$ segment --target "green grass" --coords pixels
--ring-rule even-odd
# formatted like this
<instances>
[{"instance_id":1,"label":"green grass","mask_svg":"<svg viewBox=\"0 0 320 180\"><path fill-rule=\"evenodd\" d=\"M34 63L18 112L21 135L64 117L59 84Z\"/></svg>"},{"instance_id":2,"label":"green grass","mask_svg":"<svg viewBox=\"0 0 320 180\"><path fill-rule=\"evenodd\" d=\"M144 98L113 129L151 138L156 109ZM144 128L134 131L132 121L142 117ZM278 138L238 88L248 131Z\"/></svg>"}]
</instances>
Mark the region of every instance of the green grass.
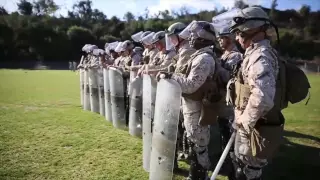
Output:
<instances>
[{"instance_id":1,"label":"green grass","mask_svg":"<svg viewBox=\"0 0 320 180\"><path fill-rule=\"evenodd\" d=\"M142 169L142 140L129 135L127 131L117 130L100 115L82 110L79 95L79 78L75 73L67 71L36 71L14 70L0 70L0 179L90 179L141 180L148 179L148 174ZM280 152L266 171L265 175L270 179L312 179L312 176L319 177L320 161L320 76L309 76L312 87L310 103L306 106L302 103L294 105L284 111L286 119L286 143L280 148ZM183 176L175 176L175 179L183 179ZM180 165L187 167L185 163Z\"/></svg>"}]
</instances>

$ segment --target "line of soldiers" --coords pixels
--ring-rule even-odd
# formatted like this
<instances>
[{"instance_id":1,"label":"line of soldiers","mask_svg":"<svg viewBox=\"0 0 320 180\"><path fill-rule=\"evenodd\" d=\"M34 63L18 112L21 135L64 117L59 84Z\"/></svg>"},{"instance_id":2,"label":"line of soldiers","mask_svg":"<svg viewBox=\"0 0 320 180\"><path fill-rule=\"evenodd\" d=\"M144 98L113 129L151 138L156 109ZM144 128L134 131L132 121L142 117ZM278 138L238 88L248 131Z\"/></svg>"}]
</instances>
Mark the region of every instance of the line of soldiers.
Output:
<instances>
[{"instance_id":1,"label":"line of soldiers","mask_svg":"<svg viewBox=\"0 0 320 180\"><path fill-rule=\"evenodd\" d=\"M211 143L216 144L221 143L222 148L215 151L213 156L219 157L231 136L232 132L236 132L234 147L230 151L221 171L225 171L230 179L247 180L261 179L262 170L267 164L279 145L283 130L284 118L281 113L281 109L278 104L276 84L279 70L277 51L271 46L267 31L272 25L266 13L260 7L249 7L242 10L238 9L232 10L213 18L214 22L194 21L187 25L177 22L168 27L165 31L153 32L148 31L136 33L132 37L133 41L141 44L144 48L134 46L133 42L129 40L121 42L106 43L105 50L99 49L94 45L86 45L83 49L89 55L79 64L78 68L94 67L113 68L120 70L125 78L129 79L127 89L134 78L147 74L156 79L170 79L175 81L180 85L182 92L178 138L174 163L174 172L179 170L177 159L185 160L190 163L189 180L200 180L209 179L207 172L216 166L217 162L213 160L210 150L212 135L218 132L219 138ZM217 57L214 44L217 40L223 52L222 57ZM131 104L127 99L126 104Z\"/></svg>"}]
</instances>

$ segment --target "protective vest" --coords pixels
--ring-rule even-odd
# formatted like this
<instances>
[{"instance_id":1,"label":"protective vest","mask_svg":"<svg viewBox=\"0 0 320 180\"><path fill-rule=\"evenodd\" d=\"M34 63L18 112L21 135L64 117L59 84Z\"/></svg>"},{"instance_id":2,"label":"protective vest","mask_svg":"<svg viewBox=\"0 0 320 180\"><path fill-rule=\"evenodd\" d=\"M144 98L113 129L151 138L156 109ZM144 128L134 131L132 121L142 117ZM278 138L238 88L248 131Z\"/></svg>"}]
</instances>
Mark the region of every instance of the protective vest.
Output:
<instances>
[{"instance_id":1,"label":"protective vest","mask_svg":"<svg viewBox=\"0 0 320 180\"><path fill-rule=\"evenodd\" d=\"M219 65L216 60L215 55L212 53L207 52L203 52L200 54L205 53L209 54L212 56L215 61L215 67L214 74L210 76L208 76L206 80L203 84L198 90L193 93L189 94L182 93L182 96L196 101L203 101L201 100L206 99L210 102L216 102L221 100L222 96L219 89L220 89L219 85L218 72L217 74ZM181 73L186 75L184 76L187 77L190 74L192 65L192 60L197 57L195 56L181 69Z\"/></svg>"},{"instance_id":2,"label":"protective vest","mask_svg":"<svg viewBox=\"0 0 320 180\"><path fill-rule=\"evenodd\" d=\"M199 124L203 126L212 125L216 120L216 119L220 112L220 106L221 108L220 101L221 101L223 96L220 90L218 74L218 71L219 67L221 68L220 64L218 63L217 62L214 54L209 52L202 52L197 55L205 53L210 54L213 58L215 62L215 65L214 74L207 77L206 81L202 84L200 88L193 93L190 94L182 93L183 98L187 98L196 101L200 101L202 104L201 112L199 120ZM189 74L190 74L192 65L192 60L198 56L193 56L190 60L184 67L181 71L187 78Z\"/></svg>"},{"instance_id":3,"label":"protective vest","mask_svg":"<svg viewBox=\"0 0 320 180\"><path fill-rule=\"evenodd\" d=\"M276 54L273 49L269 48L269 52L273 57L274 59L278 60L279 70L276 81L276 88L274 100L274 105L272 109L264 116L259 120L259 123L273 125L279 125L283 123L284 122L280 122L279 114L281 110L287 107L287 102L285 100L285 93L286 85L285 81L286 79L285 68L283 62L279 60L278 56ZM245 83L243 78L242 75L242 68L239 67L236 73L236 77L235 79L234 86L232 89L231 94L233 103L235 107L236 108L241 111L244 111L246 107L249 98L251 94L251 90L250 86L246 83Z\"/></svg>"}]
</instances>

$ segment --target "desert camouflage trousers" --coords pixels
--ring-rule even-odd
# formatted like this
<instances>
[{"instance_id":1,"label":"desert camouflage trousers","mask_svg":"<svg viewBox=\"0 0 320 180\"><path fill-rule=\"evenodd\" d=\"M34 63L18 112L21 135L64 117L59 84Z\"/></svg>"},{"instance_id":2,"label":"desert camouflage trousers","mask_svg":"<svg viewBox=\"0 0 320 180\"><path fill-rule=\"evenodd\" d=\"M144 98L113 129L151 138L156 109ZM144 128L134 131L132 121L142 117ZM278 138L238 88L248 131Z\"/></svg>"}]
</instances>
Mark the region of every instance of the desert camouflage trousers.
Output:
<instances>
[{"instance_id":1,"label":"desert camouflage trousers","mask_svg":"<svg viewBox=\"0 0 320 180\"><path fill-rule=\"evenodd\" d=\"M210 130L209 126L203 126L199 125L200 113L201 113L199 110L198 112L188 113L183 113L184 119L184 123L185 129L187 133L187 138L194 144L193 149L193 150L197 155L197 160L200 165L205 169L209 169L210 165L210 162L208 154L208 146L210 138Z\"/></svg>"},{"instance_id":2,"label":"desert camouflage trousers","mask_svg":"<svg viewBox=\"0 0 320 180\"><path fill-rule=\"evenodd\" d=\"M262 159L255 157L252 156L252 151L250 145L250 138L246 131L244 129L240 128L239 128L236 135L235 142L235 149L234 147L235 154L238 160L239 160L244 164L243 171L248 180L257 178L261 177L262 173L262 168L268 164L267 159Z\"/></svg>"}]
</instances>

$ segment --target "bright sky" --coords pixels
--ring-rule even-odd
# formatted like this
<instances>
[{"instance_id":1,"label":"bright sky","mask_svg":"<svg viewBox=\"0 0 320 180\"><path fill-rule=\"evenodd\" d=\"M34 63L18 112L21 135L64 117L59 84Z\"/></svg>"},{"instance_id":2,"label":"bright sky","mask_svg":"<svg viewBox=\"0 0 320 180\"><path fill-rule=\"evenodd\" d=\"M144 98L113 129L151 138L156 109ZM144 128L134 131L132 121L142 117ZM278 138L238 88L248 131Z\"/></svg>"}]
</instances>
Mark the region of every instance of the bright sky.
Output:
<instances>
[{"instance_id":1,"label":"bright sky","mask_svg":"<svg viewBox=\"0 0 320 180\"><path fill-rule=\"evenodd\" d=\"M177 10L184 6L188 8L191 13L195 13L201 10L212 10L215 8L219 9L223 7L229 8L233 6L235 0L92 0L93 4L93 7L102 11L110 18L113 16L116 16L122 19L125 13L129 11L133 13L135 16L144 14L146 8L148 8L151 15L155 14L160 10ZM298 9L304 4L309 5L313 11L320 10L320 0L278 0L278 4L277 8L282 10L287 9ZM80 0L54 0L60 8L56 15L62 14L60 15L67 16L67 11L72 9L72 5ZM4 6L5 9L10 12L18 10L16 5L19 0L0 0L0 6ZM252 5L261 5L265 7L270 7L272 0L244 0L247 4ZM29 2L33 2L35 0L28 0Z\"/></svg>"}]
</instances>

